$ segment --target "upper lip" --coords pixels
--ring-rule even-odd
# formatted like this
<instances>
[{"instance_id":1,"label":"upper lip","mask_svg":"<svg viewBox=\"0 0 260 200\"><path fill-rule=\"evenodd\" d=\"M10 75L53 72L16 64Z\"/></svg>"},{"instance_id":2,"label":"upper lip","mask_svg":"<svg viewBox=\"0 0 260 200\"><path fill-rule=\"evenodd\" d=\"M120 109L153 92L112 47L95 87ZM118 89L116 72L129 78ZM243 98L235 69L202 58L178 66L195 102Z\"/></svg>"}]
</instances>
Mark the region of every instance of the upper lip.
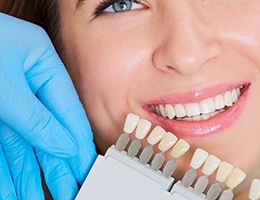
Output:
<instances>
[{"instance_id":1,"label":"upper lip","mask_svg":"<svg viewBox=\"0 0 260 200\"><path fill-rule=\"evenodd\" d=\"M182 93L176 93L163 96L154 99L150 101L145 103L143 107L147 108L148 106L155 105L160 105L173 104L171 105L179 104L183 104L197 102L201 101L201 100L221 94L227 91L241 86L245 88L250 84L248 83L242 83L238 84L222 84L205 88L191 91Z\"/></svg>"}]
</instances>

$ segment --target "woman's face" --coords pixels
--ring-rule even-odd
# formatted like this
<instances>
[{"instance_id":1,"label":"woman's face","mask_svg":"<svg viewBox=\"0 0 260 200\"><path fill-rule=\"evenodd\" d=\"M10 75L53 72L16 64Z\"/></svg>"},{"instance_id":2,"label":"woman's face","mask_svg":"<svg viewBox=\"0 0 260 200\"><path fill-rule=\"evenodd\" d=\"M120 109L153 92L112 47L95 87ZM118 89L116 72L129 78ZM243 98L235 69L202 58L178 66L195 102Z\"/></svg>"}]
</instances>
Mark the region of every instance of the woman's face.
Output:
<instances>
[{"instance_id":1,"label":"woman's face","mask_svg":"<svg viewBox=\"0 0 260 200\"><path fill-rule=\"evenodd\" d=\"M228 162L246 172L248 177L243 186L248 186L253 178L260 178L260 111L259 107L260 89L260 0L208 0L204 1L182 0L142 0L138 3L130 0L122 0L121 4L111 1L87 0L76 8L76 0L60 0L61 8L63 39L66 55L65 62L77 88L94 130L96 144L101 152L105 152L108 147L113 144L122 132L125 118L128 113L132 112L173 133L179 138L183 138L191 145L191 149L183 159L177 161L184 171L189 168L188 160L192 155L195 148L200 147L224 161ZM235 103L231 106L226 106L220 113L210 107L212 102L218 102L223 99L230 100L229 91ZM162 116L166 107L171 110L173 106L179 119ZM189 117L183 117L180 109L183 105ZM194 117L202 112L207 113L209 109L210 114L204 114L201 119ZM183 171L179 171L176 176L182 177ZM156 113L156 107L160 107L161 111ZM241 95L236 99L239 89ZM130 11L122 12L125 8Z\"/></svg>"}]
</instances>

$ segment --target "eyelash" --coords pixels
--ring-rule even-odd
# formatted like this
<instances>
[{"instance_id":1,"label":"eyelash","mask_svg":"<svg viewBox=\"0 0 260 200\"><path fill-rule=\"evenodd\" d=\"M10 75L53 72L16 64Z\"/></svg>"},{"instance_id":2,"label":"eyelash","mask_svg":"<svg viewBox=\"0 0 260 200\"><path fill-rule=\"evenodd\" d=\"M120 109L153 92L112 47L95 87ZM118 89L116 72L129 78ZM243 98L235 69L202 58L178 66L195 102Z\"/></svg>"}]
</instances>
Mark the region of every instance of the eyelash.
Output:
<instances>
[{"instance_id":1,"label":"eyelash","mask_svg":"<svg viewBox=\"0 0 260 200\"><path fill-rule=\"evenodd\" d=\"M98 16L98 15L102 14L103 11L114 3L115 3L119 0L102 0L99 4L95 9L93 13L94 16ZM131 0L134 2L132 3L140 4L140 0Z\"/></svg>"}]
</instances>

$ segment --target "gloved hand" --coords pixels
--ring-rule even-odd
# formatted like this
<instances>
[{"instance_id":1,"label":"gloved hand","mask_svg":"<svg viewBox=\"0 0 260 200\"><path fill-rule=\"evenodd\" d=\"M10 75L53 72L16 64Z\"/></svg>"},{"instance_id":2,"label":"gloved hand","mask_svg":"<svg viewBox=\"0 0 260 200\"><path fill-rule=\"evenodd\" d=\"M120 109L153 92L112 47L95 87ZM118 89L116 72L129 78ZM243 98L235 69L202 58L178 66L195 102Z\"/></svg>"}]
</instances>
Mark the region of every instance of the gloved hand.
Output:
<instances>
[{"instance_id":1,"label":"gloved hand","mask_svg":"<svg viewBox=\"0 0 260 200\"><path fill-rule=\"evenodd\" d=\"M91 129L83 108L79 100L70 78L65 68L56 53L46 33L39 27L30 23L0 13L0 133L0 199L12 198L27 199L43 199L44 197L41 185L40 167L41 167L48 187L54 199L72 199L76 194L78 190L77 182L81 185L96 157L96 153Z\"/></svg>"}]
</instances>

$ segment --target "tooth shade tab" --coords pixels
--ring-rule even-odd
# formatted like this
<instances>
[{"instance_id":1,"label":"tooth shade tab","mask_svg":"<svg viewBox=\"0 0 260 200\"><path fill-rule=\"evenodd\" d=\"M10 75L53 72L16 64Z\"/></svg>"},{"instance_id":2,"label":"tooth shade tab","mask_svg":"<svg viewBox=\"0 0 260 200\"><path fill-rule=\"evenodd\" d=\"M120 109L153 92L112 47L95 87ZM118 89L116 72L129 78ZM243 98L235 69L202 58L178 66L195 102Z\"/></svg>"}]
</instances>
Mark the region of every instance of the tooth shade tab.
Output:
<instances>
[{"instance_id":1,"label":"tooth shade tab","mask_svg":"<svg viewBox=\"0 0 260 200\"><path fill-rule=\"evenodd\" d=\"M137 125L140 118L139 116L131 113L129 113L126 118L123 130L124 130L124 132L129 134L133 132L135 129Z\"/></svg>"},{"instance_id":2,"label":"tooth shade tab","mask_svg":"<svg viewBox=\"0 0 260 200\"><path fill-rule=\"evenodd\" d=\"M140 119L137 126L135 135L136 137L137 138L141 140L144 138L145 138L149 131L151 127L151 122L147 120L143 119Z\"/></svg>"},{"instance_id":3,"label":"tooth shade tab","mask_svg":"<svg viewBox=\"0 0 260 200\"><path fill-rule=\"evenodd\" d=\"M216 180L221 183L222 183L226 181L234 167L232 167L234 166L226 162L222 161L219 166L218 171L217 169Z\"/></svg>"},{"instance_id":4,"label":"tooth shade tab","mask_svg":"<svg viewBox=\"0 0 260 200\"><path fill-rule=\"evenodd\" d=\"M176 143L178 139L173 133L169 132L167 132L163 137L158 146L159 150L164 152L168 150Z\"/></svg>"},{"instance_id":5,"label":"tooth shade tab","mask_svg":"<svg viewBox=\"0 0 260 200\"><path fill-rule=\"evenodd\" d=\"M212 174L219 166L221 161L220 159L213 155L209 155L204 164L202 170L203 173L208 176Z\"/></svg>"},{"instance_id":6,"label":"tooth shade tab","mask_svg":"<svg viewBox=\"0 0 260 200\"><path fill-rule=\"evenodd\" d=\"M236 187L245 179L246 175L243 171L237 168L233 169L231 173L226 182L226 185L230 188L232 189Z\"/></svg>"},{"instance_id":7,"label":"tooth shade tab","mask_svg":"<svg viewBox=\"0 0 260 200\"><path fill-rule=\"evenodd\" d=\"M193 157L192 157L190 165L193 169L197 169L201 167L204 163L209 155L210 154L206 151L200 148L198 148L193 155Z\"/></svg>"},{"instance_id":8,"label":"tooth shade tab","mask_svg":"<svg viewBox=\"0 0 260 200\"><path fill-rule=\"evenodd\" d=\"M182 156L183 155L189 150L190 146L185 140L181 139L179 139L175 145L173 147L170 153L172 157L176 159Z\"/></svg>"},{"instance_id":9,"label":"tooth shade tab","mask_svg":"<svg viewBox=\"0 0 260 200\"><path fill-rule=\"evenodd\" d=\"M259 200L260 198L260 180L258 179L254 179L251 185L249 195L249 199L252 200Z\"/></svg>"},{"instance_id":10,"label":"tooth shade tab","mask_svg":"<svg viewBox=\"0 0 260 200\"><path fill-rule=\"evenodd\" d=\"M156 126L152 131L148 137L147 140L149 144L154 145L160 141L166 133L166 132L162 127L158 126Z\"/></svg>"}]
</instances>

